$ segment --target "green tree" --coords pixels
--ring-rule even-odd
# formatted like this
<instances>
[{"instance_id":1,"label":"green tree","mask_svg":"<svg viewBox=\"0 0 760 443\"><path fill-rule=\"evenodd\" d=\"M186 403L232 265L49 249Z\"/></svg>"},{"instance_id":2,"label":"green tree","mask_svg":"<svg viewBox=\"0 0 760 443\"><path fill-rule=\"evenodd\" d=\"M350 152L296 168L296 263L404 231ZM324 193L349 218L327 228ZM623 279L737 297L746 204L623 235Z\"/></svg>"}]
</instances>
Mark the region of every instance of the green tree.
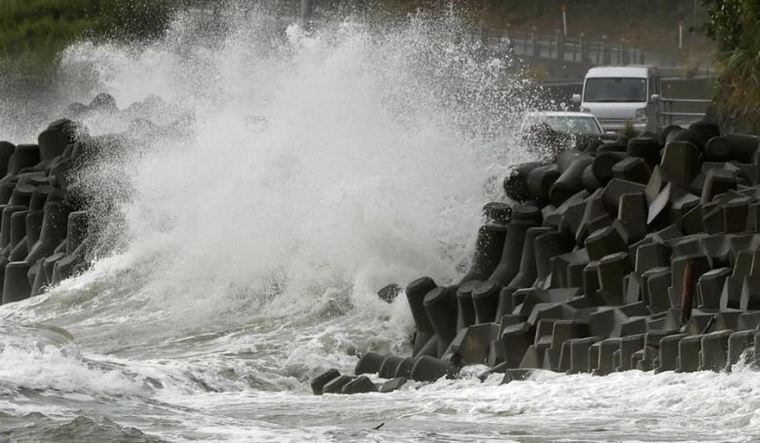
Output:
<instances>
[{"instance_id":1,"label":"green tree","mask_svg":"<svg viewBox=\"0 0 760 443\"><path fill-rule=\"evenodd\" d=\"M41 78L54 72L56 58L61 50L79 39L150 39L161 35L170 17L172 0L0 0L0 68L7 74L12 72L24 77Z\"/></svg>"},{"instance_id":2,"label":"green tree","mask_svg":"<svg viewBox=\"0 0 760 443\"><path fill-rule=\"evenodd\" d=\"M716 91L716 102L722 115L740 115L756 130L760 125L760 32L760 3L756 0L702 0L709 12L709 20L706 26L707 34L717 43L717 59L720 71Z\"/></svg>"}]
</instances>

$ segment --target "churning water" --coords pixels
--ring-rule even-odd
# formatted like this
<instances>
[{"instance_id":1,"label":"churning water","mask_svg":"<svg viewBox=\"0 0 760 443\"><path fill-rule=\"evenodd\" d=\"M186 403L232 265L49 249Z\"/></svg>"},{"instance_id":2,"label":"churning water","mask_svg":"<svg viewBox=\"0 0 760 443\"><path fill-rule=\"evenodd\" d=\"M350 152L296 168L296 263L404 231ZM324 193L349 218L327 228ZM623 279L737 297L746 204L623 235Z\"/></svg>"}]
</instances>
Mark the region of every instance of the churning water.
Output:
<instances>
[{"instance_id":1,"label":"churning water","mask_svg":"<svg viewBox=\"0 0 760 443\"><path fill-rule=\"evenodd\" d=\"M464 273L484 201L501 198L496 179L509 164L526 160L528 154L512 147L510 129L520 114L538 103L509 54L491 54L453 13L442 18L416 15L395 23L376 23L359 16L320 23L309 33L263 8L244 9L230 5L221 16L196 11L180 14L162 41L131 47L84 43L68 49L61 60L59 103L87 100L101 90L113 95L123 110L85 115L90 134L130 131L141 136L125 155L94 167L79 185L95 193L123 195L116 252L97 261L92 270L34 299L0 308L0 440L147 441L335 441L610 441L749 441L760 434L760 375L746 367L729 374L648 374L635 371L603 377L537 374L533 380L500 386L498 376L481 384L475 377L426 385L411 383L393 394L312 397L307 379L322 367L351 371L360 351L406 352L412 324L403 293L393 305L377 300L376 291L390 282L405 283L423 274L446 284ZM5 116L3 136L18 141L43 129ZM61 110L39 109L52 119Z\"/></svg>"}]
</instances>

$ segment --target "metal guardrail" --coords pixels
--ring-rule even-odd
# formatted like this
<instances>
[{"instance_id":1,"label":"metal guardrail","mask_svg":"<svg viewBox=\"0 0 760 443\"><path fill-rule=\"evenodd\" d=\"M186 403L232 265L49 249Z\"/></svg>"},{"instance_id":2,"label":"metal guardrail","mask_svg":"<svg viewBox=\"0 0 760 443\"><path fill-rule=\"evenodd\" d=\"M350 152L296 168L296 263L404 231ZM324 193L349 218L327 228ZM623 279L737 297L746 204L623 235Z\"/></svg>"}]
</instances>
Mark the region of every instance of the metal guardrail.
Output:
<instances>
[{"instance_id":1,"label":"metal guardrail","mask_svg":"<svg viewBox=\"0 0 760 443\"><path fill-rule=\"evenodd\" d=\"M505 44L519 55L559 60L571 62L586 62L598 65L617 65L644 64L648 58L644 50L625 44L625 42L615 43L604 41L587 40L582 38L565 37L560 34L552 35L544 35L533 33L508 32L506 36L491 35L488 40L490 44L496 46ZM657 60L659 65L663 65L665 60Z\"/></svg>"},{"instance_id":2,"label":"metal guardrail","mask_svg":"<svg viewBox=\"0 0 760 443\"><path fill-rule=\"evenodd\" d=\"M667 126L675 124L678 118L678 123L682 123L686 121L695 121L700 119L705 116L705 112L696 112L674 111L674 106L679 104L694 105L708 105L713 101L705 99L685 99L661 98L660 100L663 106L662 112L660 113L662 125Z\"/></svg>"}]
</instances>

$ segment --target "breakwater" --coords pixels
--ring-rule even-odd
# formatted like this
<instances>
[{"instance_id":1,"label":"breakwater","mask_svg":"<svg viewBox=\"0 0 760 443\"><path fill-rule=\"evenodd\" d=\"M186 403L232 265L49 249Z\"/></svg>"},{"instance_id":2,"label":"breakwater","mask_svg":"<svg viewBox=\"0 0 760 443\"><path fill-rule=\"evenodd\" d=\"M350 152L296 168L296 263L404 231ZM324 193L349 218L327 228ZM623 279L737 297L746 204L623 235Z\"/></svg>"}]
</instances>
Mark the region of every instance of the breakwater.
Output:
<instances>
[{"instance_id":1,"label":"breakwater","mask_svg":"<svg viewBox=\"0 0 760 443\"><path fill-rule=\"evenodd\" d=\"M38 135L36 144L16 144L6 141L0 142L0 170L5 174L0 181L0 207L2 211L0 226L0 284L2 304L21 301L42 293L45 289L86 270L96 249L99 227L93 222L95 205L102 211L102 204L94 204L88 192L76 186L81 174L103 157L123 148L123 140L118 136L90 136L86 128L78 122L65 118L53 122ZM113 99L106 94L98 95L89 105L77 105L78 112L94 112L113 106Z\"/></svg>"},{"instance_id":2,"label":"breakwater","mask_svg":"<svg viewBox=\"0 0 760 443\"><path fill-rule=\"evenodd\" d=\"M742 359L750 363L760 340L760 205L758 136L720 133L717 125L699 121L686 128L670 126L659 136L616 137L578 140L571 149L559 150L553 145L543 151L555 153L548 161L515 165L504 180L505 201L486 204L470 271L454 286L439 286L431 277L422 277L408 284L403 292L415 323L412 355L363 354L352 376L329 369L311 380L313 393L391 392L409 380L428 381L454 377L467 365L488 365L482 376L503 372L503 382L525 379L534 369L603 375L625 370L693 372L701 370L726 371ZM377 374L381 381L371 379L365 374ZM387 287L380 295L388 299Z\"/></svg>"}]
</instances>

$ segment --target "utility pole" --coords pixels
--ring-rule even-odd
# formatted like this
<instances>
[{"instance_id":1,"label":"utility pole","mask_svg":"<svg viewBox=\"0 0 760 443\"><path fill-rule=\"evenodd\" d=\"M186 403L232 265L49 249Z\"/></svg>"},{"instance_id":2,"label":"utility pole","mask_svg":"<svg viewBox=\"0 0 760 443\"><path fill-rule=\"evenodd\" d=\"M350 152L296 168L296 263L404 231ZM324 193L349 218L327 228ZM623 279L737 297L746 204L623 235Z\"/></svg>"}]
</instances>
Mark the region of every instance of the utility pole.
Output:
<instances>
[{"instance_id":1,"label":"utility pole","mask_svg":"<svg viewBox=\"0 0 760 443\"><path fill-rule=\"evenodd\" d=\"M562 17L563 27L563 33L564 37L567 37L568 33L567 24L566 5L563 3L561 6Z\"/></svg>"},{"instance_id":2,"label":"utility pole","mask_svg":"<svg viewBox=\"0 0 760 443\"><path fill-rule=\"evenodd\" d=\"M301 0L301 26L305 28L307 27L311 19L312 11L312 0Z\"/></svg>"}]
</instances>

